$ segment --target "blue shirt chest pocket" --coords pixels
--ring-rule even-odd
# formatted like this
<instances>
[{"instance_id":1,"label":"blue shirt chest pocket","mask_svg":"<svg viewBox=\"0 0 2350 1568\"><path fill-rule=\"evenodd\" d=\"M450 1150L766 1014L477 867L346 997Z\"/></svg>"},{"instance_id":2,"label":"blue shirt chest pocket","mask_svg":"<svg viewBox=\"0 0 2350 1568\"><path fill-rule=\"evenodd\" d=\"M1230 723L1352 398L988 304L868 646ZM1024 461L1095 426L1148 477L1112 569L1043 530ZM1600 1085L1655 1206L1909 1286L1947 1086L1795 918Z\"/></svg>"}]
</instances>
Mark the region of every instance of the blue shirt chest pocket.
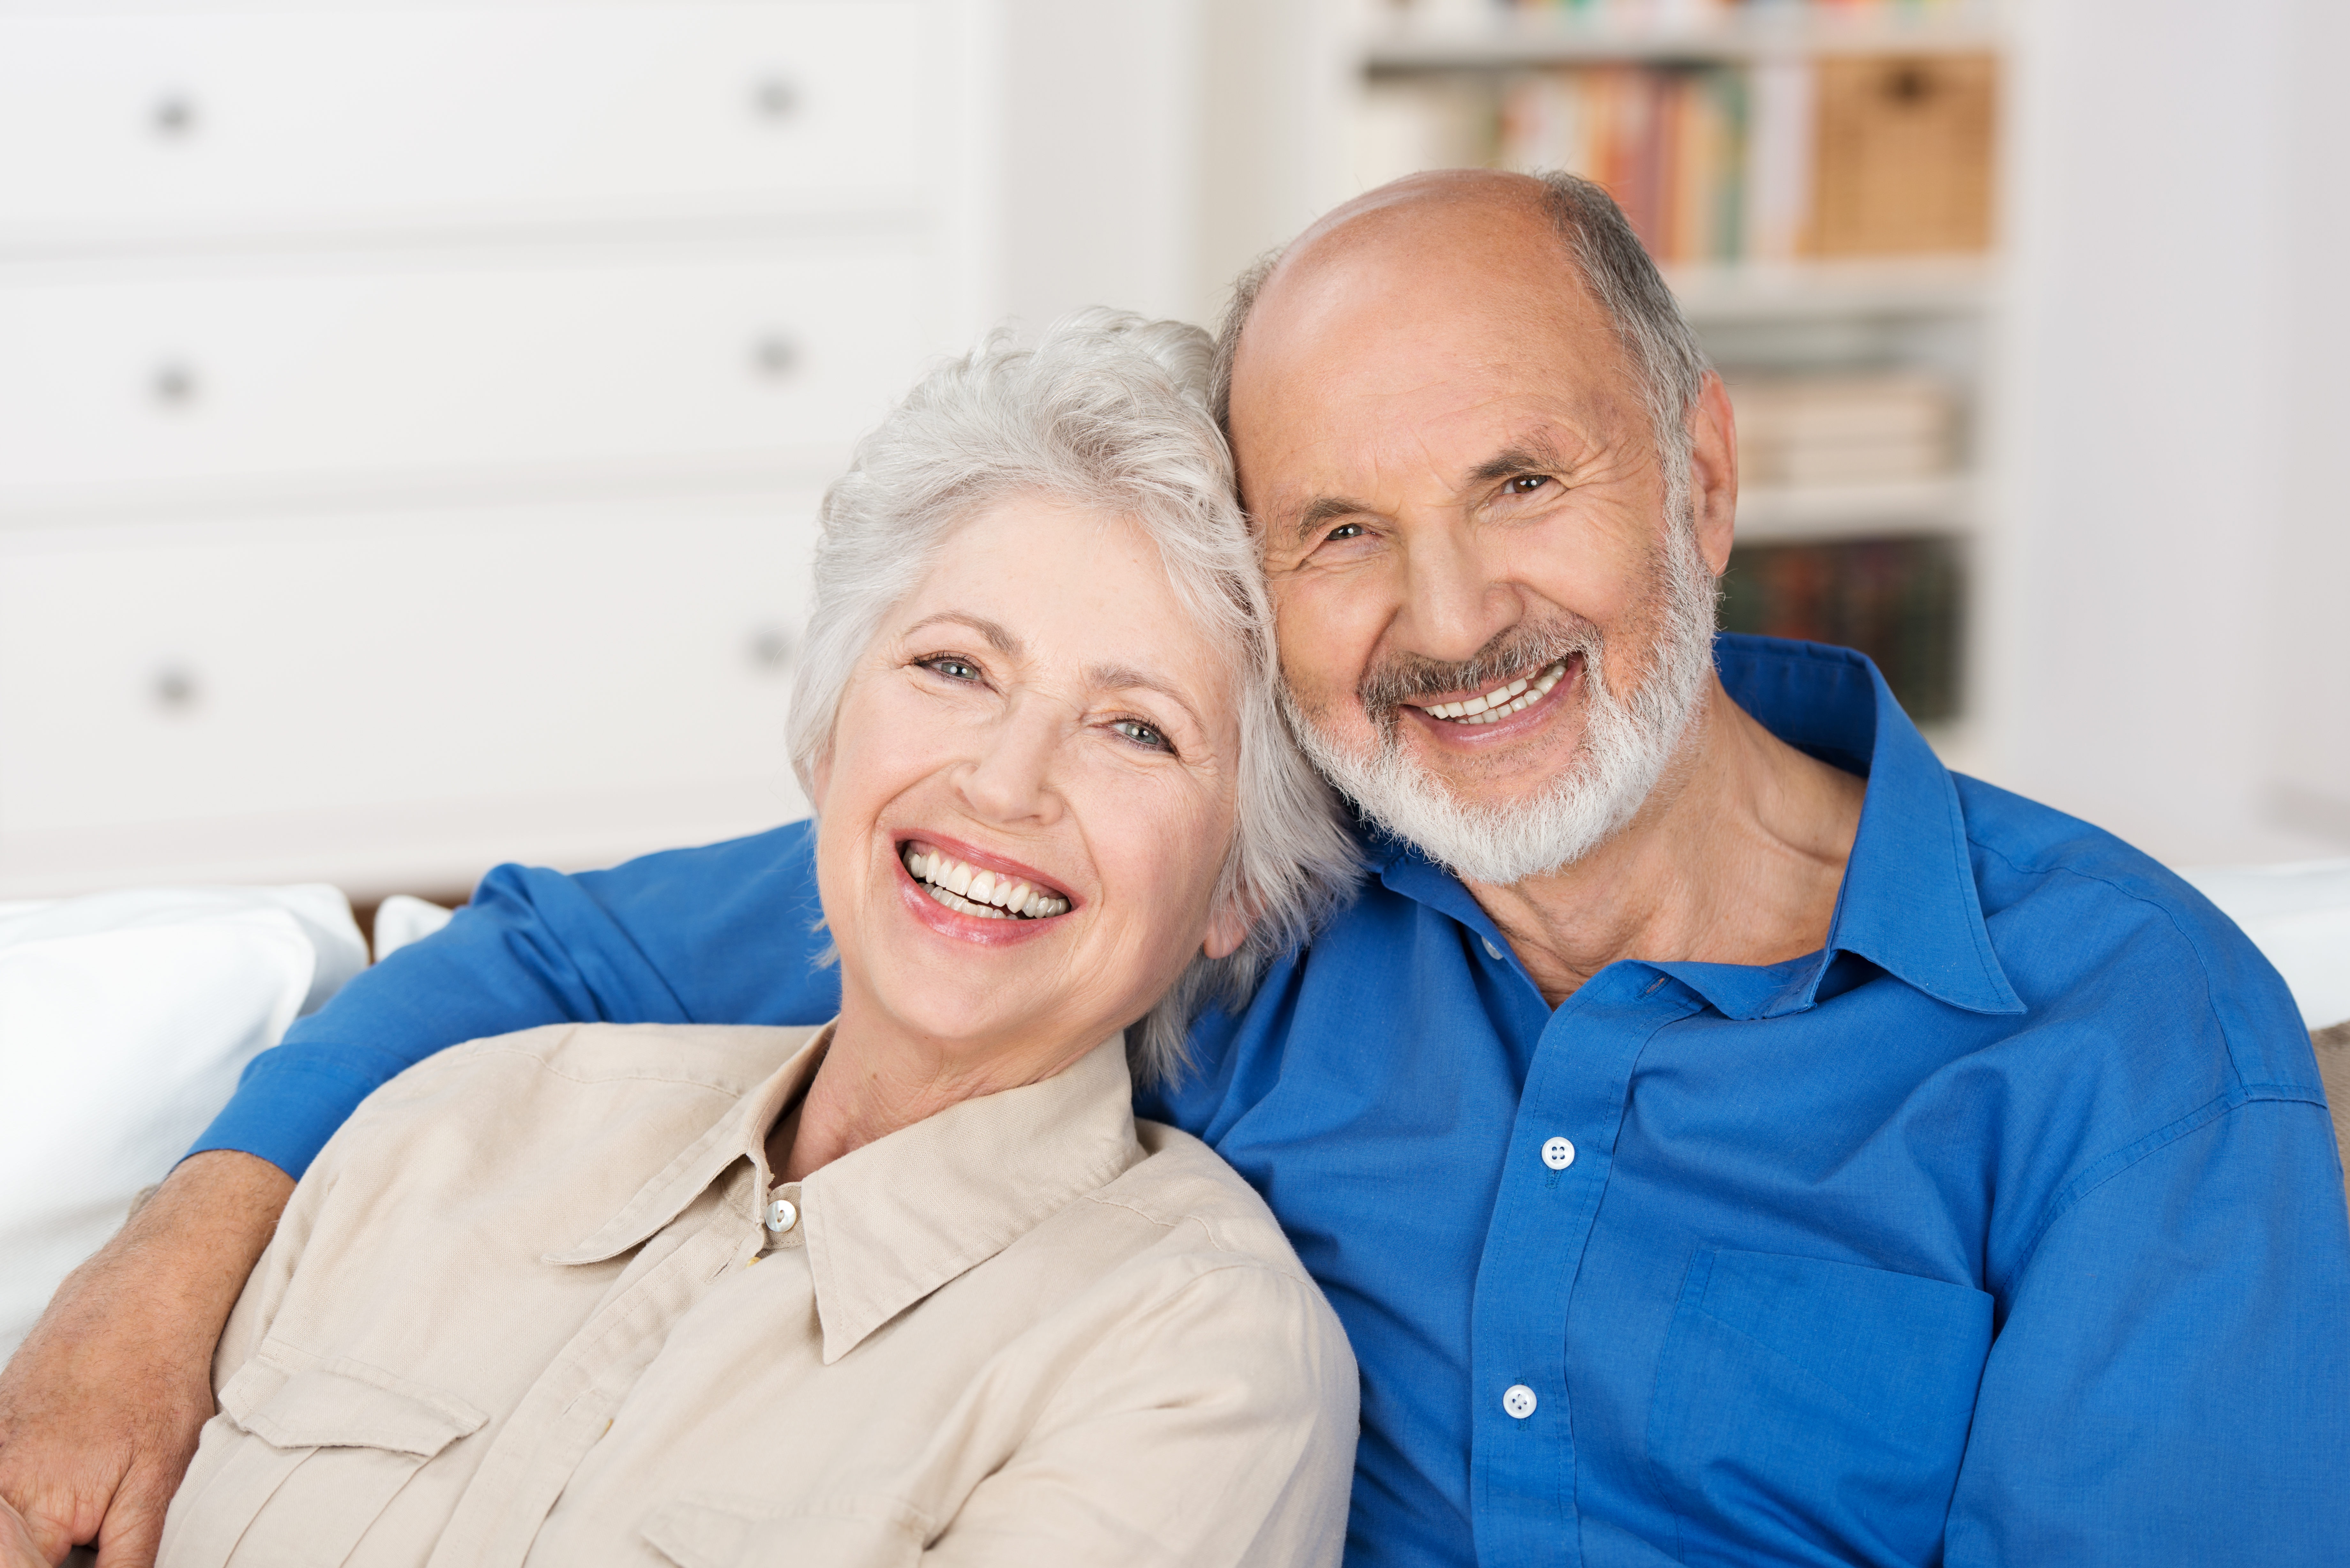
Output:
<instances>
[{"instance_id":1,"label":"blue shirt chest pocket","mask_svg":"<svg viewBox=\"0 0 2350 1568\"><path fill-rule=\"evenodd\" d=\"M1991 1335L1992 1298L1966 1285L1821 1260L1746 1251L1700 1251L1690 1265L1662 1354L1647 1438L1651 1472L1677 1518L1680 1560L1692 1564L1755 1563L1927 1564L1939 1562L1941 1537Z\"/></svg>"}]
</instances>

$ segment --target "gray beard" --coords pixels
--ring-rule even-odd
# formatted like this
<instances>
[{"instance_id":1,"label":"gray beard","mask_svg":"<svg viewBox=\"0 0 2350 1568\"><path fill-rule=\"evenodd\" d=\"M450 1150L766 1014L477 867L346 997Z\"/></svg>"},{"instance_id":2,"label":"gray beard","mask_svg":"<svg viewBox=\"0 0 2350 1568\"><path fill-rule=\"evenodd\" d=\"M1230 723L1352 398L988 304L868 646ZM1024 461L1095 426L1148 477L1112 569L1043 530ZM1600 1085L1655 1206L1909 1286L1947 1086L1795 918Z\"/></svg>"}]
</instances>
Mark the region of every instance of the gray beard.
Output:
<instances>
[{"instance_id":1,"label":"gray beard","mask_svg":"<svg viewBox=\"0 0 2350 1568\"><path fill-rule=\"evenodd\" d=\"M1410 678L1373 674L1360 697L1378 735L1367 753L1352 751L1324 730L1283 685L1282 706L1305 752L1321 772L1380 828L1404 839L1463 880L1506 886L1575 863L1621 830L1650 795L1680 745L1707 693L1719 589L1696 545L1684 512L1669 499L1667 540L1657 584L1651 666L1638 690L1621 694L1610 687L1605 639L1586 621L1520 635L1498 658L1492 649L1462 667L1421 666ZM1496 805L1465 803L1403 750L1396 709L1404 686L1430 694L1486 685L1498 676L1526 672L1574 653L1582 654L1586 726L1572 764L1528 799Z\"/></svg>"}]
</instances>

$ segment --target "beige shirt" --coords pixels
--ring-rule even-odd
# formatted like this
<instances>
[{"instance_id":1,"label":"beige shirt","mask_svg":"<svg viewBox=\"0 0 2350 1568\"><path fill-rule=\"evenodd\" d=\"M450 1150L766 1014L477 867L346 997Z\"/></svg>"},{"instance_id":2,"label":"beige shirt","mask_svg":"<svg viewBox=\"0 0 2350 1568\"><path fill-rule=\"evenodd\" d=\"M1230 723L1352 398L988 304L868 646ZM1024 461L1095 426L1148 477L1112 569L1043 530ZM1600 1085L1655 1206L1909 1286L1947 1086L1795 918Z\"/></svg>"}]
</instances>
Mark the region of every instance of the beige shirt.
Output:
<instances>
[{"instance_id":1,"label":"beige shirt","mask_svg":"<svg viewBox=\"0 0 2350 1568\"><path fill-rule=\"evenodd\" d=\"M797 1215L780 1234L765 1228L764 1133L812 1075L823 1035L806 1029L588 1025L546 1028L442 1052L369 1097L308 1171L233 1315L214 1367L219 1406L166 1521L163 1568L275 1564L816 1565L1336 1563L1341 1546L1356 1433L1357 1375L1340 1325L1254 1192L1194 1138L1132 1117L1122 1044L1115 1038L1049 1081L962 1103L775 1190Z\"/></svg>"}]
</instances>

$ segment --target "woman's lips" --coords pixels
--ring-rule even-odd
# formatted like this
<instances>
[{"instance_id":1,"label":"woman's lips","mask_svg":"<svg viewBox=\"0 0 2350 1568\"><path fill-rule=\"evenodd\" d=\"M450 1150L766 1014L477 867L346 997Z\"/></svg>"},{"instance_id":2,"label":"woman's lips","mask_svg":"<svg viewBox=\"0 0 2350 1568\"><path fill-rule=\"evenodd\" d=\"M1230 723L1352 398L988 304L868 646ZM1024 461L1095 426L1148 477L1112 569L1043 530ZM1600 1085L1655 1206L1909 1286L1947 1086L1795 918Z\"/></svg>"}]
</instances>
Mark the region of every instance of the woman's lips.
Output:
<instances>
[{"instance_id":1,"label":"woman's lips","mask_svg":"<svg viewBox=\"0 0 2350 1568\"><path fill-rule=\"evenodd\" d=\"M1069 893L1032 867L941 836L922 834L897 841L899 863L913 886L944 910L977 921L1011 921L1025 925L1054 919L1068 912L1076 901Z\"/></svg>"},{"instance_id":2,"label":"woman's lips","mask_svg":"<svg viewBox=\"0 0 2350 1568\"><path fill-rule=\"evenodd\" d=\"M1039 918L1014 918L998 910L986 914L968 913L969 900L957 897L958 909L941 901L927 884L917 879L908 869L905 844L893 857L900 903L916 921L938 934L964 944L985 948L1010 947L1066 929L1060 915ZM936 849L936 842L926 837L907 842Z\"/></svg>"}]
</instances>

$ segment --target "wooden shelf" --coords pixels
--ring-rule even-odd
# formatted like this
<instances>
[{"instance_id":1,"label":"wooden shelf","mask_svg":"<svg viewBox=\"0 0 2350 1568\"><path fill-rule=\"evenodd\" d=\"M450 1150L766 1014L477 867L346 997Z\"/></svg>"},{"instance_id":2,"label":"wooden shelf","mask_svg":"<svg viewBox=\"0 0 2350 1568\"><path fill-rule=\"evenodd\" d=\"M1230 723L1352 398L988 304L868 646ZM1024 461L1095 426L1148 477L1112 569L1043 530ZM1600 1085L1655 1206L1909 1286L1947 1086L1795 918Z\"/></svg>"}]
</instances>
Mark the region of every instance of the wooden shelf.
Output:
<instances>
[{"instance_id":1,"label":"wooden shelf","mask_svg":"<svg viewBox=\"0 0 2350 1568\"><path fill-rule=\"evenodd\" d=\"M1742 491L1738 504L1736 538L1740 544L1815 542L1852 538L1967 534L1975 526L1977 486L1970 477L1960 474L1911 481L1804 488L1756 487Z\"/></svg>"},{"instance_id":2,"label":"wooden shelf","mask_svg":"<svg viewBox=\"0 0 2350 1568\"><path fill-rule=\"evenodd\" d=\"M1982 256L1930 257L1687 265L1666 268L1667 279L1690 319L1695 322L1792 318L1960 316L1980 313L1991 304L1995 275L1991 260Z\"/></svg>"},{"instance_id":3,"label":"wooden shelf","mask_svg":"<svg viewBox=\"0 0 2350 1568\"><path fill-rule=\"evenodd\" d=\"M1790 6L1712 22L1670 26L1497 10L1492 23L1409 22L1374 31L1362 43L1362 64L1372 72L1503 69L1607 61L1700 62L1801 58L1831 54L1924 54L1986 51L2001 46L1997 29L1981 15L1959 6L1960 16L1922 16L1895 9L1890 15L1855 16L1813 15L1811 6Z\"/></svg>"}]
</instances>

